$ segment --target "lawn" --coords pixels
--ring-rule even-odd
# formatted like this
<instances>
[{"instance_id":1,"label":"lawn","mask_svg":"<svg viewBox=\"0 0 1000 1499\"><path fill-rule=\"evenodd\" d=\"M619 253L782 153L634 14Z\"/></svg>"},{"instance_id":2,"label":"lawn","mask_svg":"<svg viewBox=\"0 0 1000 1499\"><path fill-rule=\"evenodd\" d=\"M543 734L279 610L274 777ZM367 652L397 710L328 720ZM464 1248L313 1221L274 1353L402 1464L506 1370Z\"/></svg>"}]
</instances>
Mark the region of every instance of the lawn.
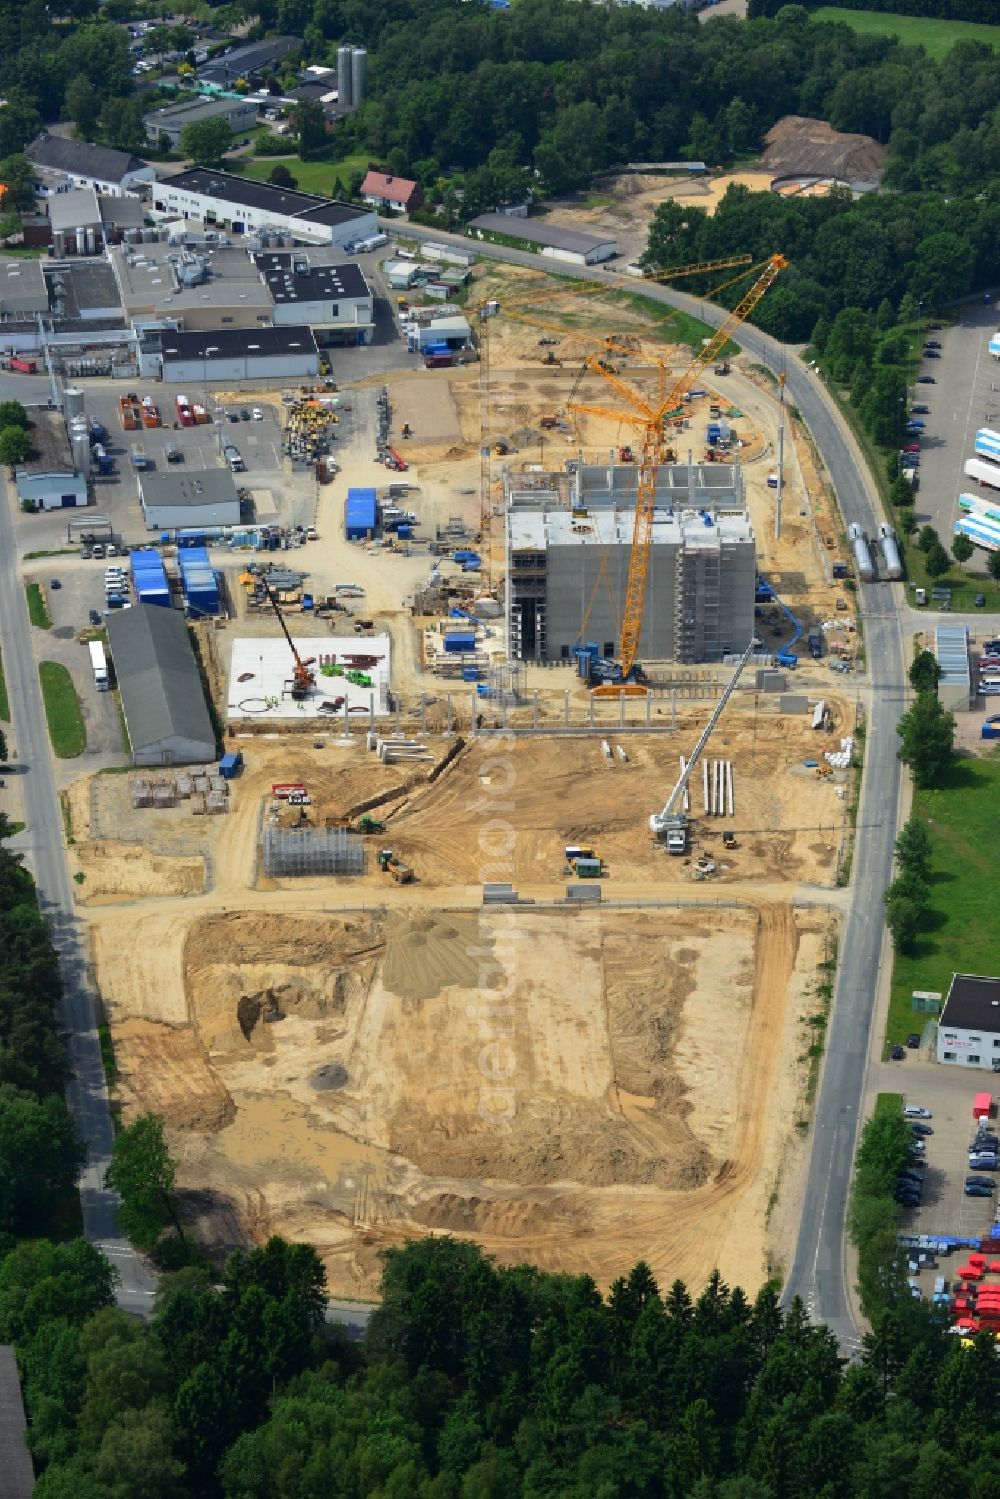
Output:
<instances>
[{"instance_id":1,"label":"lawn","mask_svg":"<svg viewBox=\"0 0 1000 1499\"><path fill-rule=\"evenodd\" d=\"M816 21L839 21L861 34L896 37L903 45L923 47L931 57L941 58L959 41L979 41L1000 52L1000 25L931 19L844 9L836 6L823 6L810 14Z\"/></svg>"},{"instance_id":2,"label":"lawn","mask_svg":"<svg viewBox=\"0 0 1000 1499\"><path fill-rule=\"evenodd\" d=\"M68 669L60 663L43 660L39 665L39 675L50 737L56 757L72 758L81 754L86 746L86 731L77 694Z\"/></svg>"},{"instance_id":3,"label":"lawn","mask_svg":"<svg viewBox=\"0 0 1000 1499\"><path fill-rule=\"evenodd\" d=\"M32 625L42 629L50 629L52 625L40 584L36 583L26 584L26 593L29 618Z\"/></svg>"},{"instance_id":4,"label":"lawn","mask_svg":"<svg viewBox=\"0 0 1000 1499\"><path fill-rule=\"evenodd\" d=\"M339 177L345 185L353 172L367 171L369 159L367 154L356 154L337 161L318 161L302 162L295 156L283 157L235 158L227 163L228 170L262 181L268 181L273 167L279 163L288 168L301 190L329 196L332 192L335 179Z\"/></svg>"},{"instance_id":5,"label":"lawn","mask_svg":"<svg viewBox=\"0 0 1000 1499\"><path fill-rule=\"evenodd\" d=\"M950 588L952 592L951 607L954 612L985 613L1000 613L1000 591L991 578L979 576L970 577L953 561L950 571L941 577L932 579L927 575L924 565L924 553L907 538L905 558L908 581L915 586L925 587L928 591L929 608L939 607L930 602L930 590L934 587ZM968 565L982 566L984 553L977 551ZM985 597L985 606L976 607L974 601L977 594ZM947 551L952 537L942 535L941 540Z\"/></svg>"},{"instance_id":6,"label":"lawn","mask_svg":"<svg viewBox=\"0 0 1000 1499\"><path fill-rule=\"evenodd\" d=\"M996 849L1000 840L1000 756L995 754L986 759L956 758L941 788L914 792L914 813L926 824L933 844L930 885L931 908L912 954L895 956L886 1045L904 1043L909 1032L922 1030L928 1015L912 1010L911 997L913 990L930 990L946 995L954 971L987 974L1000 972L1000 925L996 918L995 884Z\"/></svg>"},{"instance_id":7,"label":"lawn","mask_svg":"<svg viewBox=\"0 0 1000 1499\"><path fill-rule=\"evenodd\" d=\"M2 663L2 658L0 658L0 722L10 722L10 710L8 693Z\"/></svg>"}]
</instances>

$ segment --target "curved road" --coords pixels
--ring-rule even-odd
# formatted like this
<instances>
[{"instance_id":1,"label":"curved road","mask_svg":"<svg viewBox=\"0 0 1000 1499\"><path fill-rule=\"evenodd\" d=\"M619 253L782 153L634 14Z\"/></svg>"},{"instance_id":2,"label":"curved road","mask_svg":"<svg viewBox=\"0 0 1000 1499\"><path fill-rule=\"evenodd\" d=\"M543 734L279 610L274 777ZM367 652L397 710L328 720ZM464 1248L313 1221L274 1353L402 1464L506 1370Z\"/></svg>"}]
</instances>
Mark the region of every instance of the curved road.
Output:
<instances>
[{"instance_id":1,"label":"curved road","mask_svg":"<svg viewBox=\"0 0 1000 1499\"><path fill-rule=\"evenodd\" d=\"M866 831L855 839L850 907L841 934L839 964L823 1069L814 1115L810 1161L795 1255L781 1297L801 1296L814 1319L827 1323L843 1347L850 1348L859 1339L846 1277L844 1229L854 1152L862 1107L883 941L882 893L890 881L900 784L896 726L904 707L904 665L897 593L889 583L862 585L860 597L872 694L865 744L865 760L857 822ZM831 477L845 524L856 522L874 536L880 516L864 462L824 385L775 339L747 324L738 333L738 342L753 357L776 372L787 368L787 393L811 431ZM383 227L416 239L449 242L491 258L580 279L602 279L602 273L512 249L398 224L383 223ZM711 303L658 284L617 276L613 285L675 307L718 327L725 315Z\"/></svg>"}]
</instances>

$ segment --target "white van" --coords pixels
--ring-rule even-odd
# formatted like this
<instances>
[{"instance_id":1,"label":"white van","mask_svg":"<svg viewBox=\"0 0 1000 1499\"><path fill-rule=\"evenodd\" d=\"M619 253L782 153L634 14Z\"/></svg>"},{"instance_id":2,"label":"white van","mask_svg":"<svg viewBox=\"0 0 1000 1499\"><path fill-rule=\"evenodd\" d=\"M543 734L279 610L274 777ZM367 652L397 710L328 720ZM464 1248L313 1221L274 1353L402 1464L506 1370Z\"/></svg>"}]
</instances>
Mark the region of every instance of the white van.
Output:
<instances>
[{"instance_id":1,"label":"white van","mask_svg":"<svg viewBox=\"0 0 1000 1499\"><path fill-rule=\"evenodd\" d=\"M417 257L415 252L407 249L397 249L395 258L406 261L415 261Z\"/></svg>"}]
</instances>

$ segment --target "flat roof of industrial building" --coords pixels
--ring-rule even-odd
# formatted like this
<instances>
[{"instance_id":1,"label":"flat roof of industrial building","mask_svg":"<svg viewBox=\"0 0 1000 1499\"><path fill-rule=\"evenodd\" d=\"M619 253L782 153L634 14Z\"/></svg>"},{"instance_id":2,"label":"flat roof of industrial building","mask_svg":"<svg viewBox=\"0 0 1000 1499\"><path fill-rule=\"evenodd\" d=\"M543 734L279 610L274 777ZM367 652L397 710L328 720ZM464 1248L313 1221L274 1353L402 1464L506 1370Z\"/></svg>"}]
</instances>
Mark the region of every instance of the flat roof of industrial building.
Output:
<instances>
[{"instance_id":1,"label":"flat roof of industrial building","mask_svg":"<svg viewBox=\"0 0 1000 1499\"><path fill-rule=\"evenodd\" d=\"M297 301L328 300L339 298L362 299L370 296L370 289L362 271L356 264L314 264L300 252L266 252L255 255L255 263L275 303L288 303Z\"/></svg>"},{"instance_id":2,"label":"flat roof of industrial building","mask_svg":"<svg viewBox=\"0 0 1000 1499\"><path fill-rule=\"evenodd\" d=\"M511 550L541 550L557 546L631 545L634 525L634 509L630 505L594 509L583 516L563 507L546 509L514 508L507 513ZM752 541L754 535L748 513L735 511L714 515L707 521L703 511L682 509L670 510L657 506L652 525L652 544L657 545L714 546L721 542L743 543Z\"/></svg>"},{"instance_id":3,"label":"flat roof of industrial building","mask_svg":"<svg viewBox=\"0 0 1000 1499\"><path fill-rule=\"evenodd\" d=\"M938 1024L939 1031L950 1025L963 1029L978 1029L1000 1033L1000 978L955 973Z\"/></svg>"},{"instance_id":4,"label":"flat roof of industrial building","mask_svg":"<svg viewBox=\"0 0 1000 1499\"><path fill-rule=\"evenodd\" d=\"M210 255L184 250L180 247L159 244L114 247L110 253L126 308L154 304L164 313L205 306L227 306L238 303L264 308L270 307L271 300L250 258L241 249L217 249ZM184 256L204 263L208 279L191 285L181 284L173 269L184 265Z\"/></svg>"},{"instance_id":5,"label":"flat roof of industrial building","mask_svg":"<svg viewBox=\"0 0 1000 1499\"><path fill-rule=\"evenodd\" d=\"M213 506L227 503L238 504L236 485L229 469L203 469L189 475L167 471L142 472L138 477L139 492L144 509L156 506L175 506L190 507Z\"/></svg>"},{"instance_id":6,"label":"flat roof of industrial building","mask_svg":"<svg viewBox=\"0 0 1000 1499\"><path fill-rule=\"evenodd\" d=\"M75 473L75 466L65 422L61 413L44 409L34 409L30 414L29 436L31 440L34 456L18 466L16 470L30 475L52 473Z\"/></svg>"},{"instance_id":7,"label":"flat roof of industrial building","mask_svg":"<svg viewBox=\"0 0 1000 1499\"><path fill-rule=\"evenodd\" d=\"M120 294L114 273L110 265L102 259L74 259L44 266L44 271L49 289L50 306L55 313L58 301L63 304L62 318L80 318L87 311L102 311L111 315L121 308Z\"/></svg>"},{"instance_id":8,"label":"flat roof of industrial building","mask_svg":"<svg viewBox=\"0 0 1000 1499\"><path fill-rule=\"evenodd\" d=\"M162 605L138 604L127 610L109 613L107 621L108 639L133 752L174 736L214 746L215 738L201 681L184 618L180 612Z\"/></svg>"},{"instance_id":9,"label":"flat roof of industrial building","mask_svg":"<svg viewBox=\"0 0 1000 1499\"><path fill-rule=\"evenodd\" d=\"M287 189L203 167L195 167L162 179L158 188L190 192L256 210L332 224L370 216L371 210L291 189Z\"/></svg>"},{"instance_id":10,"label":"flat roof of industrial building","mask_svg":"<svg viewBox=\"0 0 1000 1499\"><path fill-rule=\"evenodd\" d=\"M6 311L31 310L43 303L47 305L48 297L47 286L40 261L31 259L4 260L0 257L0 308Z\"/></svg>"},{"instance_id":11,"label":"flat roof of industrial building","mask_svg":"<svg viewBox=\"0 0 1000 1499\"><path fill-rule=\"evenodd\" d=\"M166 127L174 129L202 120L220 117L242 107L257 107L249 101L225 97L203 96L164 106L144 116L144 123L149 134Z\"/></svg>"},{"instance_id":12,"label":"flat roof of industrial building","mask_svg":"<svg viewBox=\"0 0 1000 1499\"><path fill-rule=\"evenodd\" d=\"M240 329L236 328L182 331L164 330L162 337L163 360L178 361L192 360L212 362L235 357L263 357L283 355L305 351L315 353L317 348L312 329L306 325L283 326Z\"/></svg>"},{"instance_id":13,"label":"flat roof of industrial building","mask_svg":"<svg viewBox=\"0 0 1000 1499\"><path fill-rule=\"evenodd\" d=\"M934 650L940 669L939 684L970 688L970 671L968 629L965 625L952 624L948 625L940 624L935 627Z\"/></svg>"},{"instance_id":14,"label":"flat roof of industrial building","mask_svg":"<svg viewBox=\"0 0 1000 1499\"><path fill-rule=\"evenodd\" d=\"M545 219L513 216L500 213L487 213L479 216L470 221L466 228L491 233L501 233L511 238L522 239L554 248L559 248L575 253L586 254L604 246L617 244L614 237L608 235L596 236L553 223Z\"/></svg>"},{"instance_id":15,"label":"flat roof of industrial building","mask_svg":"<svg viewBox=\"0 0 1000 1499\"><path fill-rule=\"evenodd\" d=\"M203 82L222 82L250 74L270 66L277 60L302 46L301 40L291 36L277 36L265 40L236 47L201 66L197 71L196 77Z\"/></svg>"},{"instance_id":16,"label":"flat roof of industrial building","mask_svg":"<svg viewBox=\"0 0 1000 1499\"><path fill-rule=\"evenodd\" d=\"M48 217L53 229L61 231L96 225L101 222L101 218L96 188L88 187L50 195L47 201Z\"/></svg>"}]
</instances>

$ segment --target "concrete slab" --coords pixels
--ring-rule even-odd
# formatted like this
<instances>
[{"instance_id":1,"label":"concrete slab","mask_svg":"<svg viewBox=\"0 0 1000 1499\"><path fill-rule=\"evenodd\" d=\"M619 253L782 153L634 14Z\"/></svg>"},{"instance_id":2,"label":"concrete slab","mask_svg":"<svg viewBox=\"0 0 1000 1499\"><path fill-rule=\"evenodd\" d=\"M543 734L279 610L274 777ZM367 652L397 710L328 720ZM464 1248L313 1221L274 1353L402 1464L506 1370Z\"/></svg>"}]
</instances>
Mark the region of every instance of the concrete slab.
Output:
<instances>
[{"instance_id":1,"label":"concrete slab","mask_svg":"<svg viewBox=\"0 0 1000 1499\"><path fill-rule=\"evenodd\" d=\"M279 633L275 638L238 638L233 642L226 713L228 719L274 720L312 718L336 722L336 716L321 710L321 703L344 696L348 712L357 717L372 710L378 718L388 713L387 695L390 678L390 638L385 635L370 637L294 637L295 646L303 660L315 659L316 691L306 702L293 701L286 691L293 667L287 643ZM372 679L371 687L349 683L344 676L322 675L322 666L358 655L381 657L373 668L363 668Z\"/></svg>"}]
</instances>

